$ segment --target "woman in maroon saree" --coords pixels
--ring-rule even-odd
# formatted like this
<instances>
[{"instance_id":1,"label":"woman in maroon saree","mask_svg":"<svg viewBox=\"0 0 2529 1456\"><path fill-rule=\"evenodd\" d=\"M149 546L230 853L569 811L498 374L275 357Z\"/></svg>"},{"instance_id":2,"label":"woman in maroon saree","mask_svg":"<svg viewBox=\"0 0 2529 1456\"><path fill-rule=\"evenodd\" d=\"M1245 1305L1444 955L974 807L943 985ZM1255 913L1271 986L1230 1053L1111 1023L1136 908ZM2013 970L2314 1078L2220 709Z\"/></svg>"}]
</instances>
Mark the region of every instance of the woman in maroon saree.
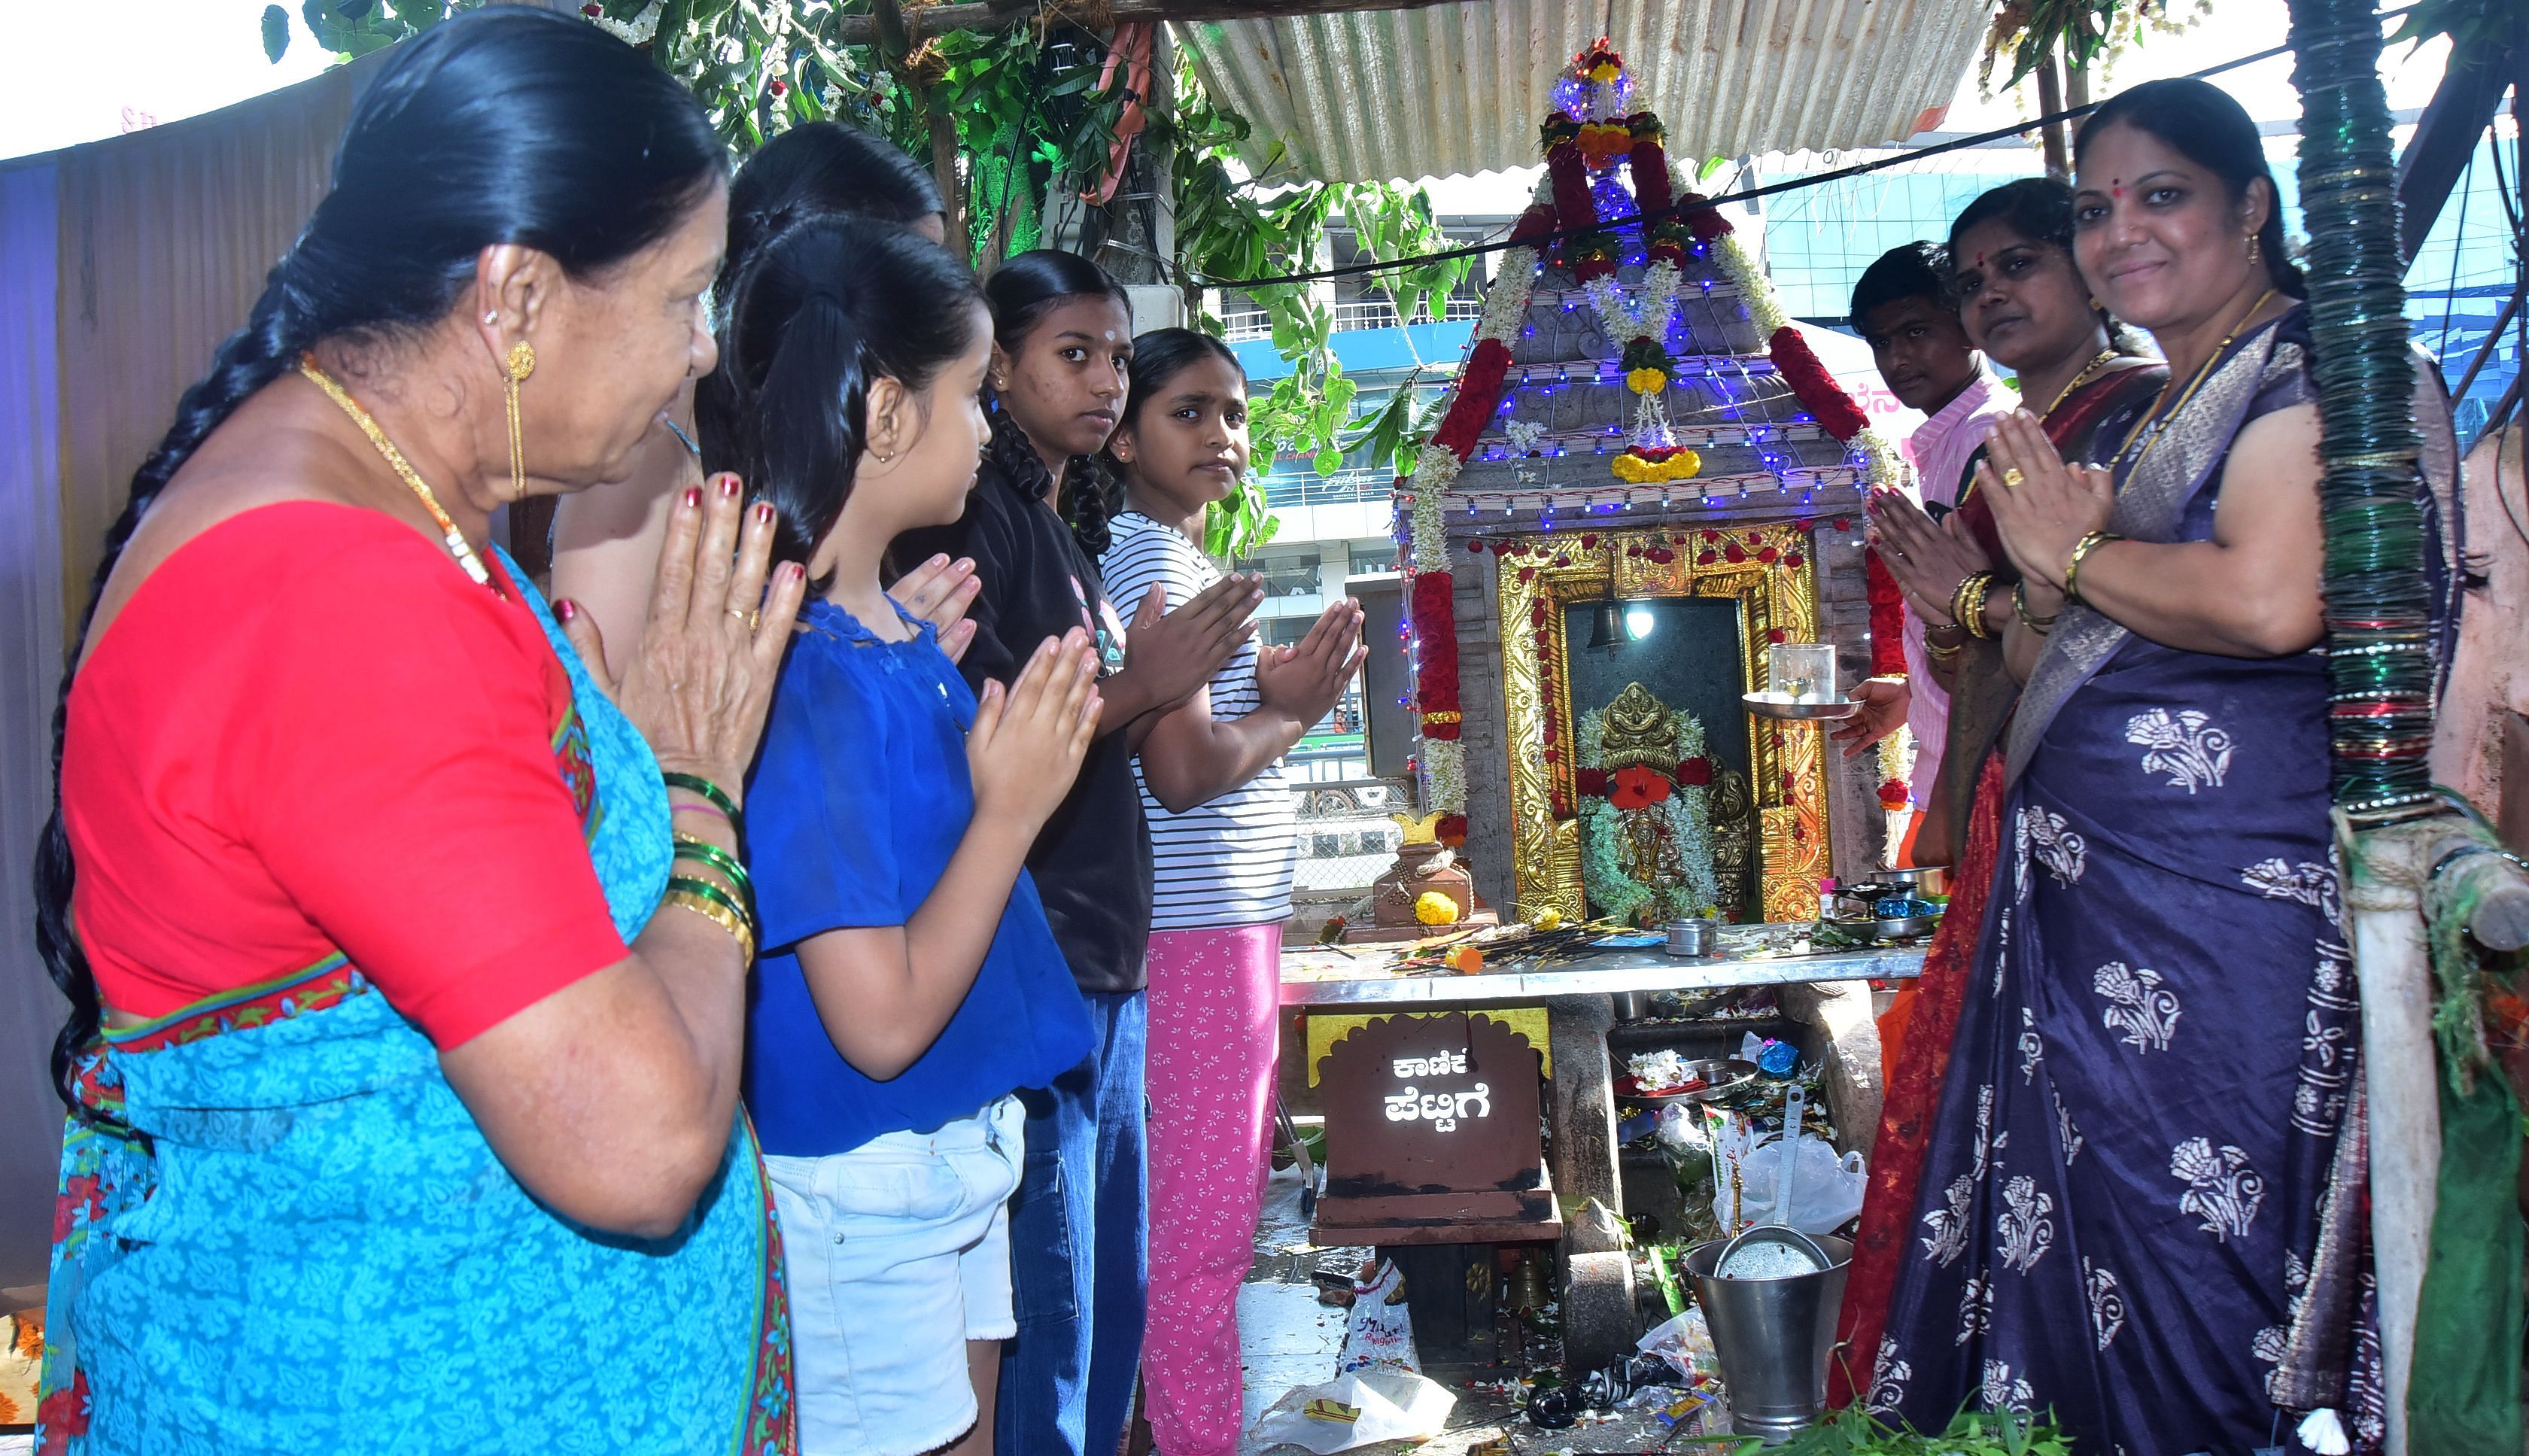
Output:
<instances>
[{"instance_id":1,"label":"woman in maroon saree","mask_svg":"<svg viewBox=\"0 0 2529 1456\"><path fill-rule=\"evenodd\" d=\"M1940 523L1896 492L1884 493L1869 506L1884 560L1927 624L1934 665L1952 693L1949 747L1914 846L1917 862L1953 864L1951 909L1927 950L1923 975L1905 989L1881 1028L1890 1049L1888 1089L1840 1332L1843 1355L1834 1372L1838 1403L1851 1396L1853 1352L1874 1350L1907 1237L1932 1111L1937 1104L1993 866L2003 786L1993 746L2018 691L2003 663L2000 632L2012 618L2010 587L2018 580L1974 482L1971 464L1956 510ZM2068 461L2096 458L2095 440L2118 438L2165 383L2168 374L2094 304L2072 259L2072 191L2061 181L2039 177L2007 184L1976 197L1953 224L1949 252L1964 325L1972 343L2014 373L2030 407L2046 404L2041 422L2047 439ZM1965 577L1984 572L1984 615L1973 626L1959 624L1952 612Z\"/></svg>"}]
</instances>

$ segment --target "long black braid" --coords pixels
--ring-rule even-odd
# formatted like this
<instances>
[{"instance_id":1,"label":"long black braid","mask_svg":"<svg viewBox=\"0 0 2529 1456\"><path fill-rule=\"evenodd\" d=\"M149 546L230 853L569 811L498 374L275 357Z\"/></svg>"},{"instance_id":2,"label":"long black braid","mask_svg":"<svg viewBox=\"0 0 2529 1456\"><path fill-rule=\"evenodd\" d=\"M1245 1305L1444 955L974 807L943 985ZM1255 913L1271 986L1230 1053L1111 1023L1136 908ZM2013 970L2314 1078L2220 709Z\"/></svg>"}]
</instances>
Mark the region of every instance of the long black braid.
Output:
<instances>
[{"instance_id":1,"label":"long black braid","mask_svg":"<svg viewBox=\"0 0 2529 1456\"><path fill-rule=\"evenodd\" d=\"M1057 503L1078 543L1093 560L1103 557L1110 544L1109 520L1121 508L1121 487L1094 457L1074 455L1065 463L1066 493ZM1055 482L1037 450L1008 410L990 401L992 431L987 453L991 463L1029 496L1042 496L1055 489Z\"/></svg>"},{"instance_id":2,"label":"long black braid","mask_svg":"<svg viewBox=\"0 0 2529 1456\"><path fill-rule=\"evenodd\" d=\"M386 338L438 325L472 282L482 247L507 241L538 248L579 276L633 255L673 230L725 172L725 154L693 97L638 53L576 20L519 7L471 12L411 42L375 79L356 106L336 164L334 186L290 252L272 269L244 326L218 346L207 373L181 396L174 423L135 475L127 504L109 531L64 670L51 725L55 806L36 847L37 949L72 1009L51 1052L55 1088L77 1114L89 1115L74 1092L77 1063L98 1038L103 1010L100 992L72 921L77 867L59 802L71 685L105 585L137 525L189 457L244 401L291 369L301 352L326 338Z\"/></svg>"},{"instance_id":3,"label":"long black braid","mask_svg":"<svg viewBox=\"0 0 2529 1456\"><path fill-rule=\"evenodd\" d=\"M997 343L1005 352L1015 356L1038 322L1054 307L1072 298L1108 297L1123 306L1129 318L1132 300L1122 286L1095 262L1078 254L1040 248L1014 255L995 268L984 285ZM1121 508L1121 486L1094 458L1081 456L1067 459L1063 477L1064 493L1057 504L1083 550L1094 559L1103 556L1110 542L1109 519ZM994 425L989 457L1014 482L1036 495L1053 487L1049 470L1008 410L988 396Z\"/></svg>"}]
</instances>

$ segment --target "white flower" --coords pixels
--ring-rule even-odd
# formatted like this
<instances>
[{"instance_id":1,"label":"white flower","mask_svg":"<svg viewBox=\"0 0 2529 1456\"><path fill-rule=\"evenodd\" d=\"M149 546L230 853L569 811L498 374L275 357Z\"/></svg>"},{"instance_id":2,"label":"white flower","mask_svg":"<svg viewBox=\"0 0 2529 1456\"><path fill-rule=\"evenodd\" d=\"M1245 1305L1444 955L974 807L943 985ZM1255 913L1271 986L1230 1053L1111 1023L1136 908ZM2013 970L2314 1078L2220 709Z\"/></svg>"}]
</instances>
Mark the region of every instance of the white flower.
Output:
<instances>
[{"instance_id":1,"label":"white flower","mask_svg":"<svg viewBox=\"0 0 2529 1456\"><path fill-rule=\"evenodd\" d=\"M2129 718L2124 732L2127 742L2147 748L2141 764L2145 772L2169 774L2169 786L2183 788L2191 796L2200 787L2221 787L2233 753L2233 739L2227 731L2212 725L2208 715L2191 708L2173 713L2156 707Z\"/></svg>"},{"instance_id":2,"label":"white flower","mask_svg":"<svg viewBox=\"0 0 2529 1456\"><path fill-rule=\"evenodd\" d=\"M2170 1174L2187 1182L2190 1190L2179 1199L2180 1210L2202 1219L2201 1230L2213 1233L2223 1242L2247 1235L2257 1215L2265 1187L2264 1178L2249 1165L2243 1150L2227 1144L2217 1151L2207 1138L2195 1137L2174 1147Z\"/></svg>"},{"instance_id":3,"label":"white flower","mask_svg":"<svg viewBox=\"0 0 2529 1456\"><path fill-rule=\"evenodd\" d=\"M1478 340L1491 339L1509 346L1524 326L1536 272L1537 256L1535 248L1523 245L1505 249L1494 282L1486 295L1474 337Z\"/></svg>"},{"instance_id":4,"label":"white flower","mask_svg":"<svg viewBox=\"0 0 2529 1456\"><path fill-rule=\"evenodd\" d=\"M2179 998L2164 987L2162 975L2153 969L2132 969L2119 960L2098 967L2093 976L2093 993L2113 1003L2101 1012L2104 1027L2121 1033L2122 1042L2142 1052L2167 1051L2182 1009Z\"/></svg>"},{"instance_id":5,"label":"white flower","mask_svg":"<svg viewBox=\"0 0 2529 1456\"><path fill-rule=\"evenodd\" d=\"M1426 803L1434 811L1446 815L1465 814L1466 792L1463 743L1453 740L1425 739L1420 748L1420 764Z\"/></svg>"},{"instance_id":6,"label":"white flower","mask_svg":"<svg viewBox=\"0 0 2529 1456\"><path fill-rule=\"evenodd\" d=\"M2004 1266L2026 1274L2053 1245L2052 1195L2038 1191L2033 1178L2022 1174L2009 1179L2002 1194L2006 1210L1998 1215L1995 1226L2000 1242L1997 1250Z\"/></svg>"}]
</instances>

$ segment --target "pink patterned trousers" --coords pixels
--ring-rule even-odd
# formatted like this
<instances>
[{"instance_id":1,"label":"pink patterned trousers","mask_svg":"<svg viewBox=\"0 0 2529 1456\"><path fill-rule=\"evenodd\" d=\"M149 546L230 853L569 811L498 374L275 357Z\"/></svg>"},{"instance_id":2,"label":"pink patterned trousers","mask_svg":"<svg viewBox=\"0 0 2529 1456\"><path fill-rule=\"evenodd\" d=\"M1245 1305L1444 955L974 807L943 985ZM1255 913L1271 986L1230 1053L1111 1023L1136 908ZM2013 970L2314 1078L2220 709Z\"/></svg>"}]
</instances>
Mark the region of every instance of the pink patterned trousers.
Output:
<instances>
[{"instance_id":1,"label":"pink patterned trousers","mask_svg":"<svg viewBox=\"0 0 2529 1456\"><path fill-rule=\"evenodd\" d=\"M1242 1368L1236 1317L1236 1296L1250 1269L1268 1155L1276 1055L1280 931L1280 924L1154 933L1149 947L1148 1036L1149 1297L1143 1365L1147 1413L1159 1456L1235 1456L1242 1410Z\"/></svg>"}]
</instances>

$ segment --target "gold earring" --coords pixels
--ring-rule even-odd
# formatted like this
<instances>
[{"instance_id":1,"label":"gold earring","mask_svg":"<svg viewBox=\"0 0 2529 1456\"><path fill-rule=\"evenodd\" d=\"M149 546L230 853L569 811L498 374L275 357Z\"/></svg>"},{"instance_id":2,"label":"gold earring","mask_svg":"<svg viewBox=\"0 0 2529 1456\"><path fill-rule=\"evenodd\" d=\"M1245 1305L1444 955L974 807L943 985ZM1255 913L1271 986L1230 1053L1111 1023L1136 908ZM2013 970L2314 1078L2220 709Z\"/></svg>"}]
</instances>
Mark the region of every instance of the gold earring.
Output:
<instances>
[{"instance_id":1,"label":"gold earring","mask_svg":"<svg viewBox=\"0 0 2529 1456\"><path fill-rule=\"evenodd\" d=\"M530 344L522 339L511 346L507 355L504 382L511 459L511 489L510 500L516 501L523 498L524 491L523 451L519 400L519 385L533 373L536 363L535 352Z\"/></svg>"},{"instance_id":2,"label":"gold earring","mask_svg":"<svg viewBox=\"0 0 2529 1456\"><path fill-rule=\"evenodd\" d=\"M2247 261L2252 268L2261 265L2261 243L2259 239L2253 234L2248 237Z\"/></svg>"}]
</instances>

